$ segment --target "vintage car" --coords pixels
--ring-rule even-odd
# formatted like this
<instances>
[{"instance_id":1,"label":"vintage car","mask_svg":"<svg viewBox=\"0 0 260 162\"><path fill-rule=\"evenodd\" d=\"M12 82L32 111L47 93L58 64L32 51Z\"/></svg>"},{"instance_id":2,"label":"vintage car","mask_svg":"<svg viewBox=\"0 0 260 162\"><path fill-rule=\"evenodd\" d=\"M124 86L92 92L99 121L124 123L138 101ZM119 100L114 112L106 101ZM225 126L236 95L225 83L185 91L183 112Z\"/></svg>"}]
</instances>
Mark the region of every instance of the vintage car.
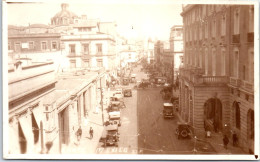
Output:
<instances>
[{"instance_id":1,"label":"vintage car","mask_svg":"<svg viewBox=\"0 0 260 162\"><path fill-rule=\"evenodd\" d=\"M108 115L109 115L109 119L108 124L111 125L115 124L119 126L121 126L121 118L120 120L121 115L120 111L112 111L114 112L109 112Z\"/></svg>"},{"instance_id":2,"label":"vintage car","mask_svg":"<svg viewBox=\"0 0 260 162\"><path fill-rule=\"evenodd\" d=\"M173 104L171 103L164 103L163 106L163 114L164 118L173 118L175 114L173 107Z\"/></svg>"},{"instance_id":3,"label":"vintage car","mask_svg":"<svg viewBox=\"0 0 260 162\"><path fill-rule=\"evenodd\" d=\"M167 82L167 78L163 77L157 77L153 78L155 79L155 84L160 86L165 84Z\"/></svg>"},{"instance_id":4,"label":"vintage car","mask_svg":"<svg viewBox=\"0 0 260 162\"><path fill-rule=\"evenodd\" d=\"M123 85L129 85L130 80L129 77L124 77L122 80Z\"/></svg>"},{"instance_id":5,"label":"vintage car","mask_svg":"<svg viewBox=\"0 0 260 162\"><path fill-rule=\"evenodd\" d=\"M103 131L102 135L100 139L100 142L103 142L104 146L103 144L104 147L109 146L113 146L113 145L117 147L118 147L119 135L118 130L118 126L113 124L111 125L107 125Z\"/></svg>"},{"instance_id":6,"label":"vintage car","mask_svg":"<svg viewBox=\"0 0 260 162\"><path fill-rule=\"evenodd\" d=\"M179 140L181 138L186 138L191 137L193 130L192 132L192 127L187 123L178 122L177 124L178 126L175 133L176 133L176 134Z\"/></svg>"},{"instance_id":7,"label":"vintage car","mask_svg":"<svg viewBox=\"0 0 260 162\"><path fill-rule=\"evenodd\" d=\"M131 74L131 83L136 83L136 74Z\"/></svg>"},{"instance_id":8,"label":"vintage car","mask_svg":"<svg viewBox=\"0 0 260 162\"><path fill-rule=\"evenodd\" d=\"M131 88L125 88L123 92L125 98L126 97L132 97L132 92Z\"/></svg>"}]
</instances>

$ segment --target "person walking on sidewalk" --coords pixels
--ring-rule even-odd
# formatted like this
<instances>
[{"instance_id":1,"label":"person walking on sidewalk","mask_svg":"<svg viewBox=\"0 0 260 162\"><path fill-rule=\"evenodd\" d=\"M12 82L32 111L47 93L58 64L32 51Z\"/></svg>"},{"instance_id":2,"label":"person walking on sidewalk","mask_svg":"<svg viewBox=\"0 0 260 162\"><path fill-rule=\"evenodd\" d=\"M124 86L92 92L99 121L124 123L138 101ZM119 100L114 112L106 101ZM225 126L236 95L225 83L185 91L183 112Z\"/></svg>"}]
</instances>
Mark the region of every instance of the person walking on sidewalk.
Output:
<instances>
[{"instance_id":1,"label":"person walking on sidewalk","mask_svg":"<svg viewBox=\"0 0 260 162\"><path fill-rule=\"evenodd\" d=\"M223 142L225 150L226 148L227 150L227 146L229 142L229 140L227 136L228 135L224 135Z\"/></svg>"},{"instance_id":2,"label":"person walking on sidewalk","mask_svg":"<svg viewBox=\"0 0 260 162\"><path fill-rule=\"evenodd\" d=\"M93 134L94 132L91 126L89 131L90 137L91 140L93 138Z\"/></svg>"},{"instance_id":3,"label":"person walking on sidewalk","mask_svg":"<svg viewBox=\"0 0 260 162\"><path fill-rule=\"evenodd\" d=\"M236 133L237 132L233 132L233 146L235 146L235 148L238 144L238 137Z\"/></svg>"},{"instance_id":4,"label":"person walking on sidewalk","mask_svg":"<svg viewBox=\"0 0 260 162\"><path fill-rule=\"evenodd\" d=\"M82 135L82 130L80 125L76 133L77 137L78 142L80 140Z\"/></svg>"}]
</instances>

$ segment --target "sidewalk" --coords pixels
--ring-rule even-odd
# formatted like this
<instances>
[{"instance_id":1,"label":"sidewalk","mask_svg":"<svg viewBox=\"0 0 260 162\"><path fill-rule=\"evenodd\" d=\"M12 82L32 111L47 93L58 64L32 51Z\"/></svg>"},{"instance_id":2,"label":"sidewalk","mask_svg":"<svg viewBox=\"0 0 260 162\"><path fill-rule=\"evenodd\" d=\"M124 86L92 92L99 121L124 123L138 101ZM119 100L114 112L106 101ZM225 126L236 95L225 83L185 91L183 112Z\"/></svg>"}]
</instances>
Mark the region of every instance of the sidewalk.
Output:
<instances>
[{"instance_id":1,"label":"sidewalk","mask_svg":"<svg viewBox=\"0 0 260 162\"><path fill-rule=\"evenodd\" d=\"M217 154L249 154L245 152L239 147L234 147L232 142L232 138L229 138L229 140L228 149L225 149L223 143L223 135L220 131L219 133L211 132L211 136L210 138L206 138L204 129L200 131L196 130L196 136L198 141L205 142L205 146L206 144L210 144ZM178 97L179 95L179 90L178 88L175 92L173 89L173 96ZM179 121L180 121L184 122L179 113L177 113L177 114Z\"/></svg>"},{"instance_id":2,"label":"sidewalk","mask_svg":"<svg viewBox=\"0 0 260 162\"><path fill-rule=\"evenodd\" d=\"M100 108L99 111L94 110L90 111L87 119L82 119L84 120L82 126L81 125L82 131L82 135L80 140L78 141L76 137L70 139L74 139L74 141L71 141L69 145L62 145L62 154L95 154L96 149L99 143L99 140L102 135L104 129L102 121L102 111ZM104 121L106 121L107 115L106 109L109 103L109 89L107 90L104 93L103 101L103 105ZM90 139L89 131L90 127L92 127L94 131L94 135L92 139Z\"/></svg>"}]
</instances>

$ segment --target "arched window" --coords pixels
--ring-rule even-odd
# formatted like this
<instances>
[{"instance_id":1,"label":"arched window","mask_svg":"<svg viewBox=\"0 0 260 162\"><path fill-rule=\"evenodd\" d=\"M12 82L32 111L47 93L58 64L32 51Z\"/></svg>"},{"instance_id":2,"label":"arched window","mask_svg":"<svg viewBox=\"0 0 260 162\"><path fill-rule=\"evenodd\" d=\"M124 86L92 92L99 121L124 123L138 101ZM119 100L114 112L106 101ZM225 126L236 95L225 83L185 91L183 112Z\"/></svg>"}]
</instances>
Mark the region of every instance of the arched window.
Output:
<instances>
[{"instance_id":1,"label":"arched window","mask_svg":"<svg viewBox=\"0 0 260 162\"><path fill-rule=\"evenodd\" d=\"M254 139L254 111L251 109L250 109L247 114L247 135L248 139Z\"/></svg>"}]
</instances>

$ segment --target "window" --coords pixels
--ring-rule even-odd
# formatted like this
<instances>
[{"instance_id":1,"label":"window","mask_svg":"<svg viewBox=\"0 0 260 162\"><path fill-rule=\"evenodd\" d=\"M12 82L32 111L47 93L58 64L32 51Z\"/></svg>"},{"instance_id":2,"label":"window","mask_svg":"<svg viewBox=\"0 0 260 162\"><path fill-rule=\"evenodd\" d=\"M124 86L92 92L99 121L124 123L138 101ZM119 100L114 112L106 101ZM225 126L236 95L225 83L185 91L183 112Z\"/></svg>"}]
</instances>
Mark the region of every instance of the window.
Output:
<instances>
[{"instance_id":1,"label":"window","mask_svg":"<svg viewBox=\"0 0 260 162\"><path fill-rule=\"evenodd\" d=\"M21 44L19 43L15 43L15 51L18 52L21 50Z\"/></svg>"},{"instance_id":2,"label":"window","mask_svg":"<svg viewBox=\"0 0 260 162\"><path fill-rule=\"evenodd\" d=\"M209 38L208 37L208 23L206 21L205 26L205 39Z\"/></svg>"},{"instance_id":3,"label":"window","mask_svg":"<svg viewBox=\"0 0 260 162\"><path fill-rule=\"evenodd\" d=\"M84 67L90 67L89 60L85 60L84 63Z\"/></svg>"},{"instance_id":4,"label":"window","mask_svg":"<svg viewBox=\"0 0 260 162\"><path fill-rule=\"evenodd\" d=\"M206 48L205 53L205 75L208 75L208 50Z\"/></svg>"},{"instance_id":5,"label":"window","mask_svg":"<svg viewBox=\"0 0 260 162\"><path fill-rule=\"evenodd\" d=\"M226 15L223 15L221 21L221 36L225 36L226 34Z\"/></svg>"},{"instance_id":6,"label":"window","mask_svg":"<svg viewBox=\"0 0 260 162\"><path fill-rule=\"evenodd\" d=\"M245 65L243 65L242 74L242 79L245 80L246 80L246 69Z\"/></svg>"},{"instance_id":7,"label":"window","mask_svg":"<svg viewBox=\"0 0 260 162\"><path fill-rule=\"evenodd\" d=\"M129 59L131 59L131 53L128 54Z\"/></svg>"},{"instance_id":8,"label":"window","mask_svg":"<svg viewBox=\"0 0 260 162\"><path fill-rule=\"evenodd\" d=\"M41 48L43 51L47 50L47 42L41 42Z\"/></svg>"},{"instance_id":9,"label":"window","mask_svg":"<svg viewBox=\"0 0 260 162\"><path fill-rule=\"evenodd\" d=\"M52 42L52 48L53 50L57 50L57 42Z\"/></svg>"},{"instance_id":10,"label":"window","mask_svg":"<svg viewBox=\"0 0 260 162\"><path fill-rule=\"evenodd\" d=\"M34 42L29 42L29 49L34 49Z\"/></svg>"},{"instance_id":11,"label":"window","mask_svg":"<svg viewBox=\"0 0 260 162\"><path fill-rule=\"evenodd\" d=\"M82 45L83 53L84 54L89 54L89 44L84 44Z\"/></svg>"},{"instance_id":12,"label":"window","mask_svg":"<svg viewBox=\"0 0 260 162\"><path fill-rule=\"evenodd\" d=\"M254 6L250 6L249 9L249 33L255 32L254 31Z\"/></svg>"},{"instance_id":13,"label":"window","mask_svg":"<svg viewBox=\"0 0 260 162\"><path fill-rule=\"evenodd\" d=\"M200 50L199 55L199 67L202 68L202 50Z\"/></svg>"},{"instance_id":14,"label":"window","mask_svg":"<svg viewBox=\"0 0 260 162\"><path fill-rule=\"evenodd\" d=\"M239 9L236 9L234 13L234 35L240 34L239 33L239 24L240 14Z\"/></svg>"},{"instance_id":15,"label":"window","mask_svg":"<svg viewBox=\"0 0 260 162\"><path fill-rule=\"evenodd\" d=\"M70 44L69 46L69 50L70 54L75 54L76 53L75 48L75 44Z\"/></svg>"},{"instance_id":16,"label":"window","mask_svg":"<svg viewBox=\"0 0 260 162\"><path fill-rule=\"evenodd\" d=\"M97 54L102 54L102 44L96 44L97 52Z\"/></svg>"},{"instance_id":17,"label":"window","mask_svg":"<svg viewBox=\"0 0 260 162\"><path fill-rule=\"evenodd\" d=\"M97 60L97 67L103 67L103 61L104 60L101 59Z\"/></svg>"},{"instance_id":18,"label":"window","mask_svg":"<svg viewBox=\"0 0 260 162\"><path fill-rule=\"evenodd\" d=\"M199 39L202 40L202 35L203 29L202 31L202 26L200 26L199 29Z\"/></svg>"},{"instance_id":19,"label":"window","mask_svg":"<svg viewBox=\"0 0 260 162\"><path fill-rule=\"evenodd\" d=\"M239 65L239 52L237 48L235 51L234 49L233 58L233 63L234 61L233 68L233 76L238 78L238 74L239 70L238 71Z\"/></svg>"},{"instance_id":20,"label":"window","mask_svg":"<svg viewBox=\"0 0 260 162\"><path fill-rule=\"evenodd\" d=\"M217 60L215 59L217 59L216 55L216 51L214 48L212 51L212 75L215 76L216 76L216 64Z\"/></svg>"},{"instance_id":21,"label":"window","mask_svg":"<svg viewBox=\"0 0 260 162\"><path fill-rule=\"evenodd\" d=\"M253 49L250 49L248 53L249 59L248 64L249 62L248 66L249 64L248 68L249 66L249 74L248 78L249 82L253 83L254 81L254 53Z\"/></svg>"},{"instance_id":22,"label":"window","mask_svg":"<svg viewBox=\"0 0 260 162\"><path fill-rule=\"evenodd\" d=\"M221 75L224 76L226 75L226 53L225 49L222 49L221 52L221 64L222 62L221 67Z\"/></svg>"},{"instance_id":23,"label":"window","mask_svg":"<svg viewBox=\"0 0 260 162\"><path fill-rule=\"evenodd\" d=\"M215 19L212 23L212 37L215 38L216 36L216 21Z\"/></svg>"}]
</instances>

